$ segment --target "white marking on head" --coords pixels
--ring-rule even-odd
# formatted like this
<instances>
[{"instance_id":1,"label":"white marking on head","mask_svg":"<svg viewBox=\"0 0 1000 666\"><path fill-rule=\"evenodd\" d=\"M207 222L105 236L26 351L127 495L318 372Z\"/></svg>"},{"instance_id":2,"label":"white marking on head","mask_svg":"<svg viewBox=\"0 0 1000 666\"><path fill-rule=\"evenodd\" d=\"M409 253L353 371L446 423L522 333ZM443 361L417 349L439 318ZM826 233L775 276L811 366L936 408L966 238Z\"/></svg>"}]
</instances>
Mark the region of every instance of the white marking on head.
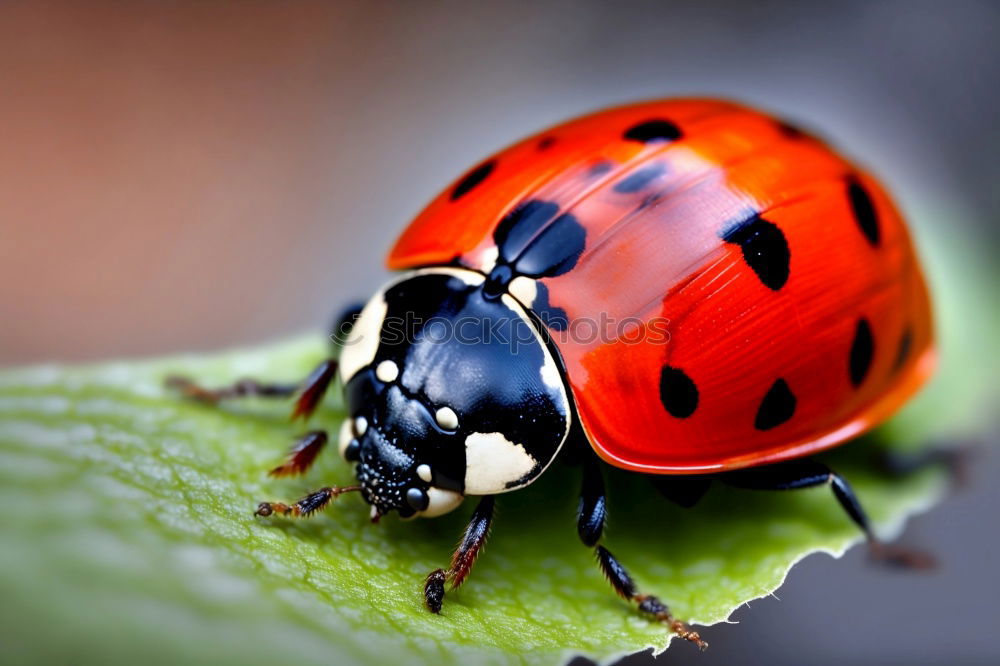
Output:
<instances>
[{"instance_id":1,"label":"white marking on head","mask_svg":"<svg viewBox=\"0 0 1000 666\"><path fill-rule=\"evenodd\" d=\"M480 255L478 264L479 270L488 275L496 265L499 254L499 247L492 245L485 249Z\"/></svg>"},{"instance_id":2,"label":"white marking on head","mask_svg":"<svg viewBox=\"0 0 1000 666\"><path fill-rule=\"evenodd\" d=\"M354 438L354 434L352 421L349 419L345 419L342 423L340 428L338 446L338 450L341 457L346 460L345 455L344 456L347 447Z\"/></svg>"},{"instance_id":3,"label":"white marking on head","mask_svg":"<svg viewBox=\"0 0 1000 666\"><path fill-rule=\"evenodd\" d=\"M533 306L538 293L538 286L536 280L525 276L518 276L511 281L508 287L508 291L525 306L529 308Z\"/></svg>"},{"instance_id":4,"label":"white marking on head","mask_svg":"<svg viewBox=\"0 0 1000 666\"><path fill-rule=\"evenodd\" d=\"M508 484L522 479L536 467L537 462L526 450L522 444L512 442L506 439L502 433L473 433L466 438L466 463L465 490L467 494L480 495L492 494L509 490Z\"/></svg>"},{"instance_id":5,"label":"white marking on head","mask_svg":"<svg viewBox=\"0 0 1000 666\"><path fill-rule=\"evenodd\" d=\"M464 499L464 495L454 491L439 488L431 486L426 490L429 500L428 505L426 509L418 513L421 517L430 518L439 516L449 512L458 507Z\"/></svg>"},{"instance_id":6,"label":"white marking on head","mask_svg":"<svg viewBox=\"0 0 1000 666\"><path fill-rule=\"evenodd\" d=\"M425 482L430 483L432 480L432 471L429 465L425 464L420 464L416 469L417 476Z\"/></svg>"},{"instance_id":7,"label":"white marking on head","mask_svg":"<svg viewBox=\"0 0 1000 666\"><path fill-rule=\"evenodd\" d=\"M360 437L364 435L367 429L368 425L367 419L363 416L359 416L354 419L354 431L356 436Z\"/></svg>"},{"instance_id":8,"label":"white marking on head","mask_svg":"<svg viewBox=\"0 0 1000 666\"><path fill-rule=\"evenodd\" d=\"M399 368L393 361L389 360L381 361L376 368L376 377L381 381L388 384L396 380L399 374Z\"/></svg>"},{"instance_id":9,"label":"white marking on head","mask_svg":"<svg viewBox=\"0 0 1000 666\"><path fill-rule=\"evenodd\" d=\"M456 278L471 286L477 286L486 280L485 276L472 270L453 268L435 268L431 269L421 269L407 273L383 286L367 303L353 325L342 346L339 362L339 375L345 385L361 370L371 365L375 361L381 340L381 330L387 311L386 292L394 286L420 275L441 274Z\"/></svg>"},{"instance_id":10,"label":"white marking on head","mask_svg":"<svg viewBox=\"0 0 1000 666\"><path fill-rule=\"evenodd\" d=\"M380 344L381 328L386 314L387 306L383 292L380 291L366 304L343 344L339 359L339 373L345 385L357 372L371 364L375 358Z\"/></svg>"},{"instance_id":11,"label":"white marking on head","mask_svg":"<svg viewBox=\"0 0 1000 666\"><path fill-rule=\"evenodd\" d=\"M446 406L438 409L436 412L435 416L437 424L443 429L448 430L456 430L459 424L457 414L450 408Z\"/></svg>"}]
</instances>

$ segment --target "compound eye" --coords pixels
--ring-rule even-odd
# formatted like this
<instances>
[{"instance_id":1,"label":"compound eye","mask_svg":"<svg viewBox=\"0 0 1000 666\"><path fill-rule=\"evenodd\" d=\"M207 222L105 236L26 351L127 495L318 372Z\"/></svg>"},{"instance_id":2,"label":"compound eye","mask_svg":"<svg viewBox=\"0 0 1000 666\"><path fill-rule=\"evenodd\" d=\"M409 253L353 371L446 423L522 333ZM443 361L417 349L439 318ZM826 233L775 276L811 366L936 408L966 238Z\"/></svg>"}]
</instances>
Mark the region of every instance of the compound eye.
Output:
<instances>
[{"instance_id":1,"label":"compound eye","mask_svg":"<svg viewBox=\"0 0 1000 666\"><path fill-rule=\"evenodd\" d=\"M349 462L356 462L360 460L360 451L361 447L359 442L355 439L349 442L342 452L342 457Z\"/></svg>"},{"instance_id":2,"label":"compound eye","mask_svg":"<svg viewBox=\"0 0 1000 666\"><path fill-rule=\"evenodd\" d=\"M428 494L419 488L411 488L407 490L406 496L406 500L410 507L417 511L423 511L428 508L430 501Z\"/></svg>"}]
</instances>

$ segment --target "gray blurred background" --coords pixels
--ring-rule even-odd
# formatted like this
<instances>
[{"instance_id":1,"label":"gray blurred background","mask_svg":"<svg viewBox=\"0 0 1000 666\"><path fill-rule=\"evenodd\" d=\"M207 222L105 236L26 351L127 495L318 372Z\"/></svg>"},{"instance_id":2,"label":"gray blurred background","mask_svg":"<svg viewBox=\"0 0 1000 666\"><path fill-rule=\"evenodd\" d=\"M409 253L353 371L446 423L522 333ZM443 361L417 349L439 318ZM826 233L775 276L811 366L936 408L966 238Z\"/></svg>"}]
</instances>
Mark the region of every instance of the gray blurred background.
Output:
<instances>
[{"instance_id":1,"label":"gray blurred background","mask_svg":"<svg viewBox=\"0 0 1000 666\"><path fill-rule=\"evenodd\" d=\"M697 94L731 96L813 126L881 175L905 209L961 227L992 251L997 248L1000 2L726 2L376 3L372 2L290 3L3 3L0 18L0 364L131 356L249 344L324 325L338 305L366 296L383 278L382 257L397 232L436 191L486 154L527 133L587 110L638 98ZM945 564L929 576L890 574L869 568L858 551L839 562L815 555L796 567L776 599L758 600L735 614L738 625L708 631L713 648L700 656L680 645L657 664L999 663L997 593L996 456L977 465L970 489L912 523L908 541L932 545Z\"/></svg>"}]
</instances>

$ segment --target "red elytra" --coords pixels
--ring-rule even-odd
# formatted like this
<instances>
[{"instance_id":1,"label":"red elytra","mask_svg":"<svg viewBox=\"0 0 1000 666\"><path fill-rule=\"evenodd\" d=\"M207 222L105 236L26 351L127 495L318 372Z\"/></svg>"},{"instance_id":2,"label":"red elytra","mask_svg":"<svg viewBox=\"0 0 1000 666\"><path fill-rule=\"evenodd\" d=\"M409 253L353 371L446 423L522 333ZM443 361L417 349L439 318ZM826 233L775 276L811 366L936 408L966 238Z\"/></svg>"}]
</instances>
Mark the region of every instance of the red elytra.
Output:
<instances>
[{"instance_id":1,"label":"red elytra","mask_svg":"<svg viewBox=\"0 0 1000 666\"><path fill-rule=\"evenodd\" d=\"M403 233L387 259L392 270L447 264L483 269L495 258L494 230L502 219L526 201L554 202L586 229L586 243L572 271L540 279L536 292L521 297L527 306L564 314L568 324L548 327L563 363L582 425L596 453L616 467L651 473L681 474L734 469L802 456L853 438L888 418L928 379L935 364L930 304L920 266L903 220L880 185L820 141L760 112L723 101L690 99L647 102L599 112L541 132L490 157L434 199ZM580 330L580 322L610 322L613 334L591 336Z\"/></svg>"}]
</instances>

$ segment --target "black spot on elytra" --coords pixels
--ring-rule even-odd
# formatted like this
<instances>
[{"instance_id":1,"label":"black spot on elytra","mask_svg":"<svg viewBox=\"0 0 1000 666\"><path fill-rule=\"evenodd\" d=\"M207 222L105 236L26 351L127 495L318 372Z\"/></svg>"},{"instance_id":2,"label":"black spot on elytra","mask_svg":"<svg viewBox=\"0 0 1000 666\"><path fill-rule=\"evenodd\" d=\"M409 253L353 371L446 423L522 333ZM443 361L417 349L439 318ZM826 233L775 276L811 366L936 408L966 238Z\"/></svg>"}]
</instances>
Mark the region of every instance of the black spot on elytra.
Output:
<instances>
[{"instance_id":1,"label":"black spot on elytra","mask_svg":"<svg viewBox=\"0 0 1000 666\"><path fill-rule=\"evenodd\" d=\"M800 128L796 125L787 121L779 120L775 122L775 124L779 132L786 138L796 140L808 138L808 135Z\"/></svg>"},{"instance_id":2,"label":"black spot on elytra","mask_svg":"<svg viewBox=\"0 0 1000 666\"><path fill-rule=\"evenodd\" d=\"M699 395L697 388L693 381L680 369L665 365L661 371L659 388L661 402L668 413L677 418L685 418L691 416L695 411L698 405Z\"/></svg>"},{"instance_id":3,"label":"black spot on elytra","mask_svg":"<svg viewBox=\"0 0 1000 666\"><path fill-rule=\"evenodd\" d=\"M779 120L774 123L780 134L786 139L794 141L819 141L816 135L806 130L795 124L785 120Z\"/></svg>"},{"instance_id":4,"label":"black spot on elytra","mask_svg":"<svg viewBox=\"0 0 1000 666\"><path fill-rule=\"evenodd\" d=\"M552 136L547 136L540 139L537 144L537 148L540 152L546 150L556 143L556 138Z\"/></svg>"},{"instance_id":5,"label":"black spot on elytra","mask_svg":"<svg viewBox=\"0 0 1000 666\"><path fill-rule=\"evenodd\" d=\"M547 286L539 280L536 284L537 291L534 303L530 304L534 312L542 323L548 328L557 331L563 331L567 329L569 325L568 318L566 311L562 308L554 306L550 303L550 295Z\"/></svg>"},{"instance_id":6,"label":"black spot on elytra","mask_svg":"<svg viewBox=\"0 0 1000 666\"><path fill-rule=\"evenodd\" d=\"M510 266L514 274L532 277L548 277L560 275L572 269L585 247L586 231L575 217L568 213L559 214L559 207L556 203L537 200L531 200L520 205L501 220L494 232L494 240L499 249L500 256L498 263Z\"/></svg>"},{"instance_id":7,"label":"black spot on elytra","mask_svg":"<svg viewBox=\"0 0 1000 666\"><path fill-rule=\"evenodd\" d=\"M618 193L634 193L639 191L666 172L666 168L661 164L652 164L636 171L625 177L614 186L613 190Z\"/></svg>"},{"instance_id":8,"label":"black spot on elytra","mask_svg":"<svg viewBox=\"0 0 1000 666\"><path fill-rule=\"evenodd\" d=\"M877 213L873 202L867 190L854 176L848 179L848 193L853 215L858 226L869 242L874 247L878 247L880 243L880 227Z\"/></svg>"},{"instance_id":9,"label":"black spot on elytra","mask_svg":"<svg viewBox=\"0 0 1000 666\"><path fill-rule=\"evenodd\" d=\"M797 400L784 379L779 378L774 382L761 401L756 414L754 426L757 430L768 430L787 422L794 414L796 408Z\"/></svg>"},{"instance_id":10,"label":"black spot on elytra","mask_svg":"<svg viewBox=\"0 0 1000 666\"><path fill-rule=\"evenodd\" d=\"M658 141L671 141L679 139L682 135L680 129L673 123L664 119L651 119L637 124L629 128L623 133L623 137L628 140L632 140L646 143Z\"/></svg>"},{"instance_id":11,"label":"black spot on elytra","mask_svg":"<svg viewBox=\"0 0 1000 666\"><path fill-rule=\"evenodd\" d=\"M785 285L789 276L790 252L786 239L782 231L774 224L761 218L757 213L724 230L721 237L725 242L738 244L741 248L744 259L765 286L773 290L778 290Z\"/></svg>"},{"instance_id":12,"label":"black spot on elytra","mask_svg":"<svg viewBox=\"0 0 1000 666\"><path fill-rule=\"evenodd\" d=\"M591 166L587 173L588 176L593 177L602 175L611 171L614 165L610 160L601 160Z\"/></svg>"},{"instance_id":13,"label":"black spot on elytra","mask_svg":"<svg viewBox=\"0 0 1000 666\"><path fill-rule=\"evenodd\" d=\"M866 318L861 318L857 323L849 355L849 375L852 386L859 387L867 375L872 363L874 351L874 340L871 327Z\"/></svg>"},{"instance_id":14,"label":"black spot on elytra","mask_svg":"<svg viewBox=\"0 0 1000 666\"><path fill-rule=\"evenodd\" d=\"M519 205L505 216L500 222L494 232L494 240L500 250L501 258L510 263L511 259L524 251L535 235L544 225L559 213L559 204L538 200L530 200Z\"/></svg>"},{"instance_id":15,"label":"black spot on elytra","mask_svg":"<svg viewBox=\"0 0 1000 666\"><path fill-rule=\"evenodd\" d=\"M902 334L898 344L896 357L893 362L892 371L895 372L903 367L911 355L913 343L913 328L907 327Z\"/></svg>"},{"instance_id":16,"label":"black spot on elytra","mask_svg":"<svg viewBox=\"0 0 1000 666\"><path fill-rule=\"evenodd\" d=\"M449 198L453 201L457 200L479 185L492 173L496 166L496 160L490 160L478 166L464 176L454 187Z\"/></svg>"}]
</instances>

